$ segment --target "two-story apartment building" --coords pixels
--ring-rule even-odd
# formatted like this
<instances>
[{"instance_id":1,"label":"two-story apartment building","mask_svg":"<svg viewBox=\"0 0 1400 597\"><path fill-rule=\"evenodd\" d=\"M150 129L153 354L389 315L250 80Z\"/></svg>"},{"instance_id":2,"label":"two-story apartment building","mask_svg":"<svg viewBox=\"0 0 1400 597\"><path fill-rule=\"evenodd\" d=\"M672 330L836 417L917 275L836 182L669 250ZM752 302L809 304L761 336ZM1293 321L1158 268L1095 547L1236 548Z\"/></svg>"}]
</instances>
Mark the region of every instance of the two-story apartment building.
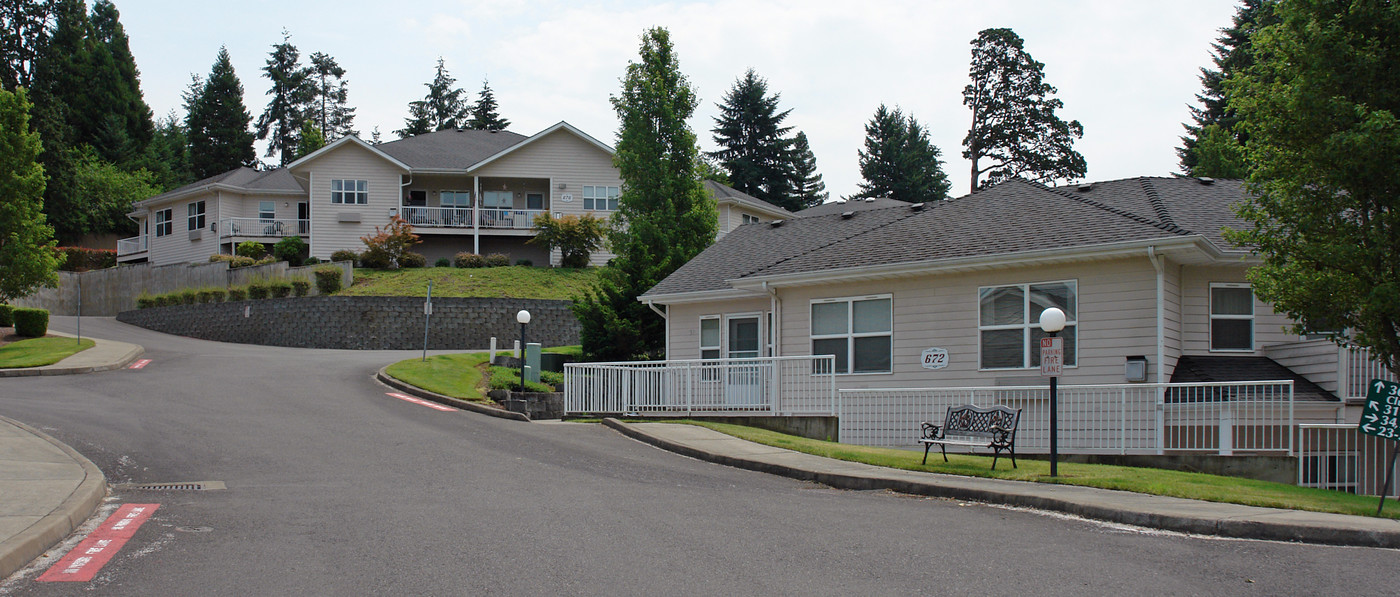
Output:
<instances>
[{"instance_id":1,"label":"two-story apartment building","mask_svg":"<svg viewBox=\"0 0 1400 597\"><path fill-rule=\"evenodd\" d=\"M119 242L118 262L176 263L207 260L212 254L232 254L237 244L251 240L270 244L289 236L299 236L309 244L311 256L326 260L335 250L363 251L362 239L397 215L410 223L423 242L414 249L433 261L462 252L507 254L513 262L526 259L537 265L557 264L560 257L526 241L534 236L534 219L542 214L610 216L617 208L622 182L612 162L614 149L563 121L529 137L506 131L444 130L372 146L356 137L344 137L280 169L262 172L247 168L236 169L139 202L128 216L137 221L141 235ZM745 222L779 219L790 216L787 211L716 183L706 183L720 205L720 235ZM594 255L594 263L604 263L612 254L601 252Z\"/></svg>"}]
</instances>

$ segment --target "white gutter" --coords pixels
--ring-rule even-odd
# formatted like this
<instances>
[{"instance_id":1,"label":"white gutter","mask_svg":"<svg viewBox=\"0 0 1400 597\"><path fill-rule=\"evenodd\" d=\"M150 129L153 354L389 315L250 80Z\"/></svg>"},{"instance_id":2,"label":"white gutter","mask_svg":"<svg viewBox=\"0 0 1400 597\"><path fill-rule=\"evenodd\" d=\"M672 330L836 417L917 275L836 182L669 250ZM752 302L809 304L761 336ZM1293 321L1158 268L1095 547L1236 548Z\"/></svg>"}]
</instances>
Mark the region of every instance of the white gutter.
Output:
<instances>
[{"instance_id":1,"label":"white gutter","mask_svg":"<svg viewBox=\"0 0 1400 597\"><path fill-rule=\"evenodd\" d=\"M653 302L647 301L645 304L663 318L664 326L664 337L663 348L666 358L669 359L670 355L670 322L667 313L657 308Z\"/></svg>"},{"instance_id":2,"label":"white gutter","mask_svg":"<svg viewBox=\"0 0 1400 597\"><path fill-rule=\"evenodd\" d=\"M770 297L770 315L771 319L769 325L771 329L768 330L773 339L771 354L768 356L776 357L781 355L781 337L779 333L781 329L781 302L777 295L776 291L768 285L765 280L763 287Z\"/></svg>"},{"instance_id":3,"label":"white gutter","mask_svg":"<svg viewBox=\"0 0 1400 597\"><path fill-rule=\"evenodd\" d=\"M307 228L309 234L309 238L307 243L308 257L316 255L315 250L315 243L318 235L315 234L314 227L315 218L314 215L314 196L315 191L314 184L314 170L308 173L308 190L306 196L308 205L307 214L308 223Z\"/></svg>"}]
</instances>

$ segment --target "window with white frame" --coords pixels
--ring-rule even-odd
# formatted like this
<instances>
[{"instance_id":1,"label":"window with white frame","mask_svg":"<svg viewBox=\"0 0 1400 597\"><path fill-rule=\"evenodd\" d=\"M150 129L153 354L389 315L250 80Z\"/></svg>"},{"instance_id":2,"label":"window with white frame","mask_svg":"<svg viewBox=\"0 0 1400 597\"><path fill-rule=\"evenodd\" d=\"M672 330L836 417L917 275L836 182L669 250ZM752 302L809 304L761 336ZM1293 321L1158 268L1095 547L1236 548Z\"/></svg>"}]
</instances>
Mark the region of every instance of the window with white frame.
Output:
<instances>
[{"instance_id":1,"label":"window with white frame","mask_svg":"<svg viewBox=\"0 0 1400 597\"><path fill-rule=\"evenodd\" d=\"M1210 349L1216 351L1254 351L1254 303L1252 289L1248 284L1230 283L1211 283L1210 288Z\"/></svg>"},{"instance_id":2,"label":"window with white frame","mask_svg":"<svg viewBox=\"0 0 1400 597\"><path fill-rule=\"evenodd\" d=\"M618 202L620 194L620 188L616 186L592 186L584 185L582 194L584 210L613 211L618 210Z\"/></svg>"},{"instance_id":3,"label":"window with white frame","mask_svg":"<svg viewBox=\"0 0 1400 597\"><path fill-rule=\"evenodd\" d=\"M483 191L482 195L483 207L497 209L509 209L513 207L513 199L514 193L511 191Z\"/></svg>"},{"instance_id":4,"label":"window with white frame","mask_svg":"<svg viewBox=\"0 0 1400 597\"><path fill-rule=\"evenodd\" d=\"M173 210L169 208L155 211L156 231L156 236L161 237L173 234Z\"/></svg>"},{"instance_id":5,"label":"window with white frame","mask_svg":"<svg viewBox=\"0 0 1400 597\"><path fill-rule=\"evenodd\" d=\"M722 349L721 344L721 321L719 316L702 316L700 320L700 359L720 359Z\"/></svg>"},{"instance_id":6,"label":"window with white frame","mask_svg":"<svg viewBox=\"0 0 1400 597\"><path fill-rule=\"evenodd\" d=\"M452 207L463 208L471 206L471 193L468 191L440 191L440 204L444 207Z\"/></svg>"},{"instance_id":7,"label":"window with white frame","mask_svg":"<svg viewBox=\"0 0 1400 597\"><path fill-rule=\"evenodd\" d=\"M368 204L367 180L341 179L331 179L331 204Z\"/></svg>"},{"instance_id":8,"label":"window with white frame","mask_svg":"<svg viewBox=\"0 0 1400 597\"><path fill-rule=\"evenodd\" d=\"M259 213L258 218L264 222L270 222L276 219L275 210L275 201L259 201Z\"/></svg>"},{"instance_id":9,"label":"window with white frame","mask_svg":"<svg viewBox=\"0 0 1400 597\"><path fill-rule=\"evenodd\" d=\"M892 363L892 299L888 296L822 299L811 301L811 333L812 355L835 355L834 371L838 374L890 372Z\"/></svg>"},{"instance_id":10,"label":"window with white frame","mask_svg":"<svg viewBox=\"0 0 1400 597\"><path fill-rule=\"evenodd\" d=\"M761 218L747 214L742 214L742 224L746 224L755 223L761 222Z\"/></svg>"},{"instance_id":11,"label":"window with white frame","mask_svg":"<svg viewBox=\"0 0 1400 597\"><path fill-rule=\"evenodd\" d=\"M1066 315L1066 325L1058 335L1063 338L1066 366L1077 366L1077 281L1070 280L1040 283L979 287L979 369L1019 369L1039 367L1039 340L1047 335L1039 326L1040 313L1051 307L1060 308Z\"/></svg>"},{"instance_id":12,"label":"window with white frame","mask_svg":"<svg viewBox=\"0 0 1400 597\"><path fill-rule=\"evenodd\" d=\"M205 226L206 204L203 200L189 203L187 206L188 220L188 230L192 231L197 230L202 230Z\"/></svg>"}]
</instances>

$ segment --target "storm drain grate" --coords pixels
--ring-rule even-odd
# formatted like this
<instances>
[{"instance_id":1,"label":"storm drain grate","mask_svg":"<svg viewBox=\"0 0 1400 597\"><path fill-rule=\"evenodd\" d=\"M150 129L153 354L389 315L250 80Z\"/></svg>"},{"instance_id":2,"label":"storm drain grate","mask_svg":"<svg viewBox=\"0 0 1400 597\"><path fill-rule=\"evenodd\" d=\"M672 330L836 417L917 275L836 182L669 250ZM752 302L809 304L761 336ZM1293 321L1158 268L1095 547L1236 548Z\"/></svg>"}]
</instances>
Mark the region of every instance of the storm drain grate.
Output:
<instances>
[{"instance_id":1,"label":"storm drain grate","mask_svg":"<svg viewBox=\"0 0 1400 597\"><path fill-rule=\"evenodd\" d=\"M214 481L198 482L160 483L128 484L117 485L117 488L126 490L147 491L197 491L220 490L226 489L224 482Z\"/></svg>"}]
</instances>

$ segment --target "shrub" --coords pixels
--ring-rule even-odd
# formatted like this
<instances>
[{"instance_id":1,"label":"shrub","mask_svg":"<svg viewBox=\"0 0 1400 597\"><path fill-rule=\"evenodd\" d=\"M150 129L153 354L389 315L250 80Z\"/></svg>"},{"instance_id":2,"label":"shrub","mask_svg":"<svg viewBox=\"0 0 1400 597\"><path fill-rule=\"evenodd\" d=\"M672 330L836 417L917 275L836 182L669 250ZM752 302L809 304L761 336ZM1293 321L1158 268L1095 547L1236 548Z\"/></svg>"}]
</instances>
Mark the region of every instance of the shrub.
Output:
<instances>
[{"instance_id":1,"label":"shrub","mask_svg":"<svg viewBox=\"0 0 1400 597\"><path fill-rule=\"evenodd\" d=\"M532 260L528 259L520 259L515 262L515 265L519 266L532 267L533 265Z\"/></svg>"},{"instance_id":2,"label":"shrub","mask_svg":"<svg viewBox=\"0 0 1400 597\"><path fill-rule=\"evenodd\" d=\"M440 258L435 261L434 267L451 267L452 263L450 259L446 258Z\"/></svg>"},{"instance_id":3,"label":"shrub","mask_svg":"<svg viewBox=\"0 0 1400 597\"><path fill-rule=\"evenodd\" d=\"M427 258L422 254L414 252L407 252L402 257L399 262L400 267L407 268L422 268L427 266Z\"/></svg>"},{"instance_id":4,"label":"shrub","mask_svg":"<svg viewBox=\"0 0 1400 597\"><path fill-rule=\"evenodd\" d=\"M321 260L316 257L312 256L304 259L303 265L315 265L321 263Z\"/></svg>"},{"instance_id":5,"label":"shrub","mask_svg":"<svg viewBox=\"0 0 1400 597\"><path fill-rule=\"evenodd\" d=\"M292 295L293 287L290 281L283 279L278 279L268 283L270 294L273 298L286 298Z\"/></svg>"},{"instance_id":6,"label":"shrub","mask_svg":"<svg viewBox=\"0 0 1400 597\"><path fill-rule=\"evenodd\" d=\"M228 255L216 254L210 256L210 262L228 262L230 269L234 269L251 266L257 263L252 257Z\"/></svg>"},{"instance_id":7,"label":"shrub","mask_svg":"<svg viewBox=\"0 0 1400 597\"><path fill-rule=\"evenodd\" d=\"M227 291L228 297L228 301L232 302L248 300L248 290L244 287L230 287Z\"/></svg>"},{"instance_id":8,"label":"shrub","mask_svg":"<svg viewBox=\"0 0 1400 597\"><path fill-rule=\"evenodd\" d=\"M252 265L265 265L279 262L276 257L270 255L265 257L254 262Z\"/></svg>"},{"instance_id":9,"label":"shrub","mask_svg":"<svg viewBox=\"0 0 1400 597\"><path fill-rule=\"evenodd\" d=\"M180 304L194 304L199 302L198 292L194 289L186 289L178 292L180 300Z\"/></svg>"},{"instance_id":10,"label":"shrub","mask_svg":"<svg viewBox=\"0 0 1400 597\"><path fill-rule=\"evenodd\" d=\"M219 303L224 301L228 292L224 289L218 288L212 288L210 291L212 298L211 302Z\"/></svg>"},{"instance_id":11,"label":"shrub","mask_svg":"<svg viewBox=\"0 0 1400 597\"><path fill-rule=\"evenodd\" d=\"M507 255L499 253L495 253L485 256L485 263L486 267L502 267L510 265L509 257Z\"/></svg>"},{"instance_id":12,"label":"shrub","mask_svg":"<svg viewBox=\"0 0 1400 597\"><path fill-rule=\"evenodd\" d=\"M172 306L181 304L182 300L178 292L172 292L158 295L157 300L158 306Z\"/></svg>"},{"instance_id":13,"label":"shrub","mask_svg":"<svg viewBox=\"0 0 1400 597\"><path fill-rule=\"evenodd\" d=\"M413 234L411 225L405 220L397 216L390 216L389 223L382 229L376 226L375 234L360 238L367 248L362 258L362 267L373 268L389 268L401 266L407 253L412 246L421 242L418 236ZM371 262L377 265L370 265Z\"/></svg>"},{"instance_id":14,"label":"shrub","mask_svg":"<svg viewBox=\"0 0 1400 597\"><path fill-rule=\"evenodd\" d=\"M59 247L55 249L63 256L63 261L59 268L60 270L78 272L116 267L116 250L93 249L82 247Z\"/></svg>"},{"instance_id":15,"label":"shrub","mask_svg":"<svg viewBox=\"0 0 1400 597\"><path fill-rule=\"evenodd\" d=\"M460 268L479 268L485 266L485 261L483 257L477 254L463 252L455 255L454 260L454 266Z\"/></svg>"},{"instance_id":16,"label":"shrub","mask_svg":"<svg viewBox=\"0 0 1400 597\"><path fill-rule=\"evenodd\" d=\"M136 298L137 309L145 309L158 306L157 302L155 297L144 291Z\"/></svg>"},{"instance_id":17,"label":"shrub","mask_svg":"<svg viewBox=\"0 0 1400 597\"><path fill-rule=\"evenodd\" d=\"M259 300L268 298L270 293L270 286L265 280L255 280L248 285L248 298L255 300Z\"/></svg>"},{"instance_id":18,"label":"shrub","mask_svg":"<svg viewBox=\"0 0 1400 597\"><path fill-rule=\"evenodd\" d=\"M14 308L13 313L15 333L20 336L31 337L42 337L46 335L49 318L49 313L46 309L28 308Z\"/></svg>"},{"instance_id":19,"label":"shrub","mask_svg":"<svg viewBox=\"0 0 1400 597\"><path fill-rule=\"evenodd\" d=\"M271 253L279 260L285 261L294 266L302 264L303 256L307 251L307 244L298 236L290 236L282 239L275 244Z\"/></svg>"},{"instance_id":20,"label":"shrub","mask_svg":"<svg viewBox=\"0 0 1400 597\"><path fill-rule=\"evenodd\" d=\"M259 242L250 240L238 244L236 248L236 255L248 257L255 260L260 259L266 254L266 250L263 244Z\"/></svg>"},{"instance_id":21,"label":"shrub","mask_svg":"<svg viewBox=\"0 0 1400 597\"><path fill-rule=\"evenodd\" d=\"M586 214L581 217L573 215L564 216L556 219L547 214L534 219L535 229L538 234L527 242L531 244L542 245L551 250L557 248L562 252L561 267L579 268L588 266L590 254L601 248L607 229L606 221Z\"/></svg>"},{"instance_id":22,"label":"shrub","mask_svg":"<svg viewBox=\"0 0 1400 597\"><path fill-rule=\"evenodd\" d=\"M308 295L310 290L311 285L309 281L303 278L296 278L290 281L295 297L304 297Z\"/></svg>"},{"instance_id":23,"label":"shrub","mask_svg":"<svg viewBox=\"0 0 1400 597\"><path fill-rule=\"evenodd\" d=\"M320 295L331 295L341 289L342 285L342 270L338 267L321 267L314 270L317 290Z\"/></svg>"},{"instance_id":24,"label":"shrub","mask_svg":"<svg viewBox=\"0 0 1400 597\"><path fill-rule=\"evenodd\" d=\"M9 327L13 325L13 307L7 304L0 304L0 327Z\"/></svg>"},{"instance_id":25,"label":"shrub","mask_svg":"<svg viewBox=\"0 0 1400 597\"><path fill-rule=\"evenodd\" d=\"M203 304L213 302L212 289L208 288L201 288L196 291L197 295L197 302Z\"/></svg>"},{"instance_id":26,"label":"shrub","mask_svg":"<svg viewBox=\"0 0 1400 597\"><path fill-rule=\"evenodd\" d=\"M331 254L330 260L333 262L341 262L345 261L356 262L359 260L359 256L356 252L349 250L337 250Z\"/></svg>"}]
</instances>

